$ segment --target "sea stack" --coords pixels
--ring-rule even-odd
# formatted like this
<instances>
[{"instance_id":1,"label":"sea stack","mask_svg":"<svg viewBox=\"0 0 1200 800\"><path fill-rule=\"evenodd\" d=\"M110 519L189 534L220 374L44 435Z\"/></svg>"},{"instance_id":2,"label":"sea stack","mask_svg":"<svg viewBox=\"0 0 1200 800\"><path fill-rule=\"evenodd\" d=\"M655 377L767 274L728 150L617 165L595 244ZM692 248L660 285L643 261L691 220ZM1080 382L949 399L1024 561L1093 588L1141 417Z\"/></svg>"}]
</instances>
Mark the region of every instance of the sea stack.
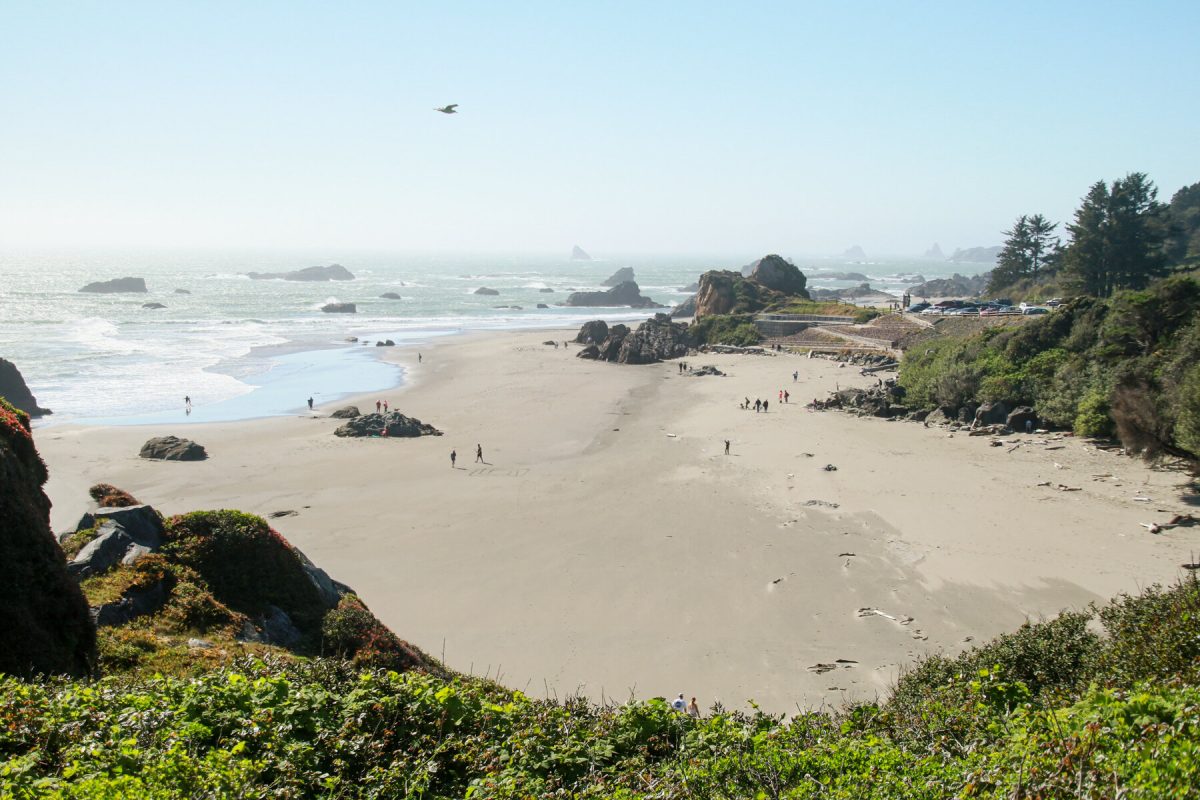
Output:
<instances>
[{"instance_id":1,"label":"sea stack","mask_svg":"<svg viewBox=\"0 0 1200 800\"><path fill-rule=\"evenodd\" d=\"M0 357L0 398L7 400L10 404L34 418L53 413L47 409L40 408L17 367L12 363Z\"/></svg>"},{"instance_id":2,"label":"sea stack","mask_svg":"<svg viewBox=\"0 0 1200 800\"><path fill-rule=\"evenodd\" d=\"M77 291L85 293L144 293L148 292L144 278L135 277L126 277L89 283Z\"/></svg>"},{"instance_id":3,"label":"sea stack","mask_svg":"<svg viewBox=\"0 0 1200 800\"><path fill-rule=\"evenodd\" d=\"M588 261L592 260L590 255L577 245L574 245L572 251L571 256L571 260L579 260Z\"/></svg>"}]
</instances>

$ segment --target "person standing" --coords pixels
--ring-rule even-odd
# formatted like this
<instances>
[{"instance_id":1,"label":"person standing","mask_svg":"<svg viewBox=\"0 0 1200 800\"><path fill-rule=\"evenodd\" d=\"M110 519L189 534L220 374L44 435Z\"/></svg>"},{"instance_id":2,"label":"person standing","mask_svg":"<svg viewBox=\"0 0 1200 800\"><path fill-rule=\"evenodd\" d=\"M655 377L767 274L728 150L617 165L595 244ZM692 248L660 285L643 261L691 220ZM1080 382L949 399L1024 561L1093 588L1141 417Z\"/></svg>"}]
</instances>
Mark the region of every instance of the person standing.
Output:
<instances>
[{"instance_id":1,"label":"person standing","mask_svg":"<svg viewBox=\"0 0 1200 800\"><path fill-rule=\"evenodd\" d=\"M682 693L680 693L676 699L672 701L671 706L674 710L680 713L685 713L687 704Z\"/></svg>"},{"instance_id":2,"label":"person standing","mask_svg":"<svg viewBox=\"0 0 1200 800\"><path fill-rule=\"evenodd\" d=\"M783 402L788 403L790 399L790 393L786 390L784 390L783 395Z\"/></svg>"},{"instance_id":3,"label":"person standing","mask_svg":"<svg viewBox=\"0 0 1200 800\"><path fill-rule=\"evenodd\" d=\"M793 374L793 380L795 383L798 379L798 371L794 371Z\"/></svg>"},{"instance_id":4,"label":"person standing","mask_svg":"<svg viewBox=\"0 0 1200 800\"><path fill-rule=\"evenodd\" d=\"M700 715L700 711L696 701L696 697L693 696L688 704L686 708L686 712L692 719L699 719Z\"/></svg>"},{"instance_id":5,"label":"person standing","mask_svg":"<svg viewBox=\"0 0 1200 800\"><path fill-rule=\"evenodd\" d=\"M727 438L724 442L724 454L729 456L730 452L730 444L732 443Z\"/></svg>"},{"instance_id":6,"label":"person standing","mask_svg":"<svg viewBox=\"0 0 1200 800\"><path fill-rule=\"evenodd\" d=\"M380 413L381 407L381 401L377 400L375 404L376 408L376 414Z\"/></svg>"},{"instance_id":7,"label":"person standing","mask_svg":"<svg viewBox=\"0 0 1200 800\"><path fill-rule=\"evenodd\" d=\"M388 402L385 398L382 403L383 411L385 414L388 413Z\"/></svg>"},{"instance_id":8,"label":"person standing","mask_svg":"<svg viewBox=\"0 0 1200 800\"><path fill-rule=\"evenodd\" d=\"M456 464L456 452L453 448L450 455L452 469L454 469Z\"/></svg>"},{"instance_id":9,"label":"person standing","mask_svg":"<svg viewBox=\"0 0 1200 800\"><path fill-rule=\"evenodd\" d=\"M190 397L191 396L185 396L185 408L190 409L192 406L192 401Z\"/></svg>"},{"instance_id":10,"label":"person standing","mask_svg":"<svg viewBox=\"0 0 1200 800\"><path fill-rule=\"evenodd\" d=\"M422 361L422 354L420 353L418 353L418 363L421 363Z\"/></svg>"},{"instance_id":11,"label":"person standing","mask_svg":"<svg viewBox=\"0 0 1200 800\"><path fill-rule=\"evenodd\" d=\"M476 456L476 461L477 463L481 462L485 463L483 457L481 444L477 443Z\"/></svg>"},{"instance_id":12,"label":"person standing","mask_svg":"<svg viewBox=\"0 0 1200 800\"><path fill-rule=\"evenodd\" d=\"M307 401L308 407L311 411L313 408L313 398L310 396Z\"/></svg>"},{"instance_id":13,"label":"person standing","mask_svg":"<svg viewBox=\"0 0 1200 800\"><path fill-rule=\"evenodd\" d=\"M769 401L765 400L764 399L762 409L764 413L766 413L768 409L768 407Z\"/></svg>"}]
</instances>

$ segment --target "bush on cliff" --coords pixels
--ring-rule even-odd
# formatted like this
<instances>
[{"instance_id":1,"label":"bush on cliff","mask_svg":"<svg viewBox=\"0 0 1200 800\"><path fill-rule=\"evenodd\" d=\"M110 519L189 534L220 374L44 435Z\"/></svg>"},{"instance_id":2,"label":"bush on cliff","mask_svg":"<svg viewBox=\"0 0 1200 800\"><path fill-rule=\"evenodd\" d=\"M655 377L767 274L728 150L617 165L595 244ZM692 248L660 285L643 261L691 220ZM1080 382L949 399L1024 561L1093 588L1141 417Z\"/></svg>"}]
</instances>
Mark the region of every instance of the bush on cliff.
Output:
<instances>
[{"instance_id":1,"label":"bush on cliff","mask_svg":"<svg viewBox=\"0 0 1200 800\"><path fill-rule=\"evenodd\" d=\"M696 319L688 329L693 342L698 344L746 346L758 345L762 340L762 336L753 323L754 315L747 314L711 315Z\"/></svg>"},{"instance_id":2,"label":"bush on cliff","mask_svg":"<svg viewBox=\"0 0 1200 800\"><path fill-rule=\"evenodd\" d=\"M63 673L80 676L90 670L95 658L95 637L87 607L79 588L66 572L64 556L49 528L49 501L41 489L47 478L46 469L33 444L28 416L0 398L0 562L5 572L0 584L0 672L23 676Z\"/></svg>"}]
</instances>

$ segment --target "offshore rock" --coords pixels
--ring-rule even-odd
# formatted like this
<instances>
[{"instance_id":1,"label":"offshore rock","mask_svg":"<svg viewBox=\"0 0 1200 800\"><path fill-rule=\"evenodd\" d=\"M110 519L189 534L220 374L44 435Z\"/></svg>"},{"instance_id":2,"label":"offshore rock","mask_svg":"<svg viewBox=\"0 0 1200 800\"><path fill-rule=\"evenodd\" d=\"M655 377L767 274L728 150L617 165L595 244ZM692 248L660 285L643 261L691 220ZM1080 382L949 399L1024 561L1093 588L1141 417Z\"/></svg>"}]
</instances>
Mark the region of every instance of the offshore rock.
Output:
<instances>
[{"instance_id":1,"label":"offshore rock","mask_svg":"<svg viewBox=\"0 0 1200 800\"><path fill-rule=\"evenodd\" d=\"M635 281L635 275L634 270L630 267L622 267L600 285L609 287L614 287L624 282Z\"/></svg>"},{"instance_id":2,"label":"offshore rock","mask_svg":"<svg viewBox=\"0 0 1200 800\"><path fill-rule=\"evenodd\" d=\"M806 287L806 278L799 269L778 255L770 254L753 263L749 279L769 289L789 295L804 294Z\"/></svg>"},{"instance_id":3,"label":"offshore rock","mask_svg":"<svg viewBox=\"0 0 1200 800\"><path fill-rule=\"evenodd\" d=\"M355 276L341 264L333 264L328 266L315 266L287 272L273 272L267 273L253 272L247 273L248 277L255 280L279 279L291 281L321 282L326 281L339 281L354 280Z\"/></svg>"},{"instance_id":4,"label":"offshore rock","mask_svg":"<svg viewBox=\"0 0 1200 800\"><path fill-rule=\"evenodd\" d=\"M49 409L40 408L17 367L11 362L0 357L0 396L18 409L24 412L33 418L52 413Z\"/></svg>"},{"instance_id":5,"label":"offshore rock","mask_svg":"<svg viewBox=\"0 0 1200 800\"><path fill-rule=\"evenodd\" d=\"M126 277L90 283L78 290L79 292L92 293L144 293L148 292L144 278Z\"/></svg>"},{"instance_id":6,"label":"offshore rock","mask_svg":"<svg viewBox=\"0 0 1200 800\"><path fill-rule=\"evenodd\" d=\"M357 313L356 303L338 303L329 303L321 307L321 311L328 313Z\"/></svg>"},{"instance_id":7,"label":"offshore rock","mask_svg":"<svg viewBox=\"0 0 1200 800\"><path fill-rule=\"evenodd\" d=\"M625 281L606 291L586 292L575 292L568 296L565 305L576 307L602 307L625 306L636 308L660 308L665 307L642 295L638 286L635 281Z\"/></svg>"}]
</instances>

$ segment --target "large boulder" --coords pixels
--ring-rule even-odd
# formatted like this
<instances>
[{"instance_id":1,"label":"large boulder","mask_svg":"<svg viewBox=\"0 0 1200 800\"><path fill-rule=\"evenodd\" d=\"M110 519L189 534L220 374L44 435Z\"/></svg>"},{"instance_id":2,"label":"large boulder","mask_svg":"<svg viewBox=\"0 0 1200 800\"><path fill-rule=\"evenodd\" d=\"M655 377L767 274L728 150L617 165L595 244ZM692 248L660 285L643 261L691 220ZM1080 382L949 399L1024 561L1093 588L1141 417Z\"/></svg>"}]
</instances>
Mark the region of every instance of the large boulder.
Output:
<instances>
[{"instance_id":1,"label":"large boulder","mask_svg":"<svg viewBox=\"0 0 1200 800\"><path fill-rule=\"evenodd\" d=\"M91 616L96 627L110 627L123 625L138 617L155 613L164 606L169 597L169 588L167 579L160 579L146 586L133 587L125 591L118 600L90 608Z\"/></svg>"},{"instance_id":2,"label":"large boulder","mask_svg":"<svg viewBox=\"0 0 1200 800\"><path fill-rule=\"evenodd\" d=\"M139 453L140 458L160 460L195 461L207 459L207 454L204 447L190 440L172 436L150 438L142 447Z\"/></svg>"},{"instance_id":3,"label":"large boulder","mask_svg":"<svg viewBox=\"0 0 1200 800\"><path fill-rule=\"evenodd\" d=\"M475 295L492 296L497 296L501 293L499 291L491 288L485 287L479 287L473 292Z\"/></svg>"},{"instance_id":4,"label":"large boulder","mask_svg":"<svg viewBox=\"0 0 1200 800\"><path fill-rule=\"evenodd\" d=\"M625 282L635 281L635 275L634 270L630 267L622 267L600 285L608 287L614 287Z\"/></svg>"},{"instance_id":5,"label":"large boulder","mask_svg":"<svg viewBox=\"0 0 1200 800\"><path fill-rule=\"evenodd\" d=\"M328 313L357 313L356 303L335 302L333 303L328 303L322 306L321 311Z\"/></svg>"},{"instance_id":6,"label":"large boulder","mask_svg":"<svg viewBox=\"0 0 1200 800\"><path fill-rule=\"evenodd\" d=\"M68 573L80 580L95 575L102 574L119 563L130 565L145 555L158 549L162 544L164 530L161 519L151 506L134 506L126 508L100 509L92 513L96 531L95 536L81 549L67 566Z\"/></svg>"},{"instance_id":7,"label":"large boulder","mask_svg":"<svg viewBox=\"0 0 1200 800\"><path fill-rule=\"evenodd\" d=\"M155 550L161 543L165 530L161 516L152 506L142 504L133 506L100 508L89 513L93 525L110 521L126 531L134 540Z\"/></svg>"},{"instance_id":8,"label":"large boulder","mask_svg":"<svg viewBox=\"0 0 1200 800\"><path fill-rule=\"evenodd\" d=\"M330 413L331 418L346 419L351 419L360 416L361 414L357 406L347 406Z\"/></svg>"},{"instance_id":9,"label":"large boulder","mask_svg":"<svg viewBox=\"0 0 1200 800\"><path fill-rule=\"evenodd\" d=\"M637 284L633 281L625 281L606 291L584 292L574 292L565 300L565 305L576 307L608 307L627 306L635 308L660 308L665 307L649 298L643 297Z\"/></svg>"},{"instance_id":10,"label":"large boulder","mask_svg":"<svg viewBox=\"0 0 1200 800\"><path fill-rule=\"evenodd\" d=\"M579 350L576 357L591 360L596 360L600 358L600 349L595 345L588 345Z\"/></svg>"},{"instance_id":11,"label":"large boulder","mask_svg":"<svg viewBox=\"0 0 1200 800\"><path fill-rule=\"evenodd\" d=\"M1002 401L998 402L989 402L983 403L976 409L974 423L976 426L999 425L1005 425L1009 413L1009 408L1007 404Z\"/></svg>"},{"instance_id":12,"label":"large boulder","mask_svg":"<svg viewBox=\"0 0 1200 800\"><path fill-rule=\"evenodd\" d=\"M88 293L144 293L148 292L144 278L125 277L105 281L93 282L86 285L77 291Z\"/></svg>"},{"instance_id":13,"label":"large boulder","mask_svg":"<svg viewBox=\"0 0 1200 800\"><path fill-rule=\"evenodd\" d=\"M382 294L380 296L381 299L399 300L403 298L398 293L389 291Z\"/></svg>"},{"instance_id":14,"label":"large boulder","mask_svg":"<svg viewBox=\"0 0 1200 800\"><path fill-rule=\"evenodd\" d=\"M64 555L49 528L49 501L42 489L48 474L34 446L27 415L0 400L0 561L5 575L0 584L0 673L27 678L48 674L83 675L90 672L95 660L95 634L86 602L76 582L67 573Z\"/></svg>"},{"instance_id":15,"label":"large boulder","mask_svg":"<svg viewBox=\"0 0 1200 800\"><path fill-rule=\"evenodd\" d=\"M1005 422L1009 428L1019 432L1025 432L1030 422L1034 428L1038 427L1039 421L1038 416L1033 408L1028 406L1021 406L1012 410L1006 417Z\"/></svg>"},{"instance_id":16,"label":"large boulder","mask_svg":"<svg viewBox=\"0 0 1200 800\"><path fill-rule=\"evenodd\" d=\"M17 367L11 362L0 357L0 397L5 399L16 408L33 418L52 413L49 409L40 408Z\"/></svg>"},{"instance_id":17,"label":"large boulder","mask_svg":"<svg viewBox=\"0 0 1200 800\"><path fill-rule=\"evenodd\" d=\"M423 423L417 419L408 417L396 411L392 411L385 414L366 414L350 420L335 430L335 436L347 437L385 436L391 438L408 438L427 435L439 436L443 433L430 425Z\"/></svg>"},{"instance_id":18,"label":"large boulder","mask_svg":"<svg viewBox=\"0 0 1200 800\"><path fill-rule=\"evenodd\" d=\"M584 323L579 332L573 340L575 343L586 344L597 344L607 338L609 329L607 323L602 320L595 320Z\"/></svg>"},{"instance_id":19,"label":"large boulder","mask_svg":"<svg viewBox=\"0 0 1200 800\"><path fill-rule=\"evenodd\" d=\"M606 361L616 361L618 357L625 338L630 332L629 327L623 324L617 324L610 327L606 338L598 344L599 359Z\"/></svg>"},{"instance_id":20,"label":"large boulder","mask_svg":"<svg viewBox=\"0 0 1200 800\"><path fill-rule=\"evenodd\" d=\"M668 314L660 313L638 326L635 331L624 336L616 358L619 363L630 364L647 364L688 355L690 342L687 325L673 322Z\"/></svg>"},{"instance_id":21,"label":"large boulder","mask_svg":"<svg viewBox=\"0 0 1200 800\"><path fill-rule=\"evenodd\" d=\"M800 270L780 256L774 254L770 254L753 263L749 276L749 279L769 289L789 295L804 295L806 288L806 278Z\"/></svg>"},{"instance_id":22,"label":"large boulder","mask_svg":"<svg viewBox=\"0 0 1200 800\"><path fill-rule=\"evenodd\" d=\"M158 302L150 302L142 305L143 309L155 310L164 309L168 307L166 305Z\"/></svg>"},{"instance_id":23,"label":"large boulder","mask_svg":"<svg viewBox=\"0 0 1200 800\"><path fill-rule=\"evenodd\" d=\"M293 281L313 282L354 280L355 276L341 264L333 264L328 266L315 266L287 272L271 272L267 273L253 272L248 273L248 277L255 280L278 279Z\"/></svg>"}]
</instances>

